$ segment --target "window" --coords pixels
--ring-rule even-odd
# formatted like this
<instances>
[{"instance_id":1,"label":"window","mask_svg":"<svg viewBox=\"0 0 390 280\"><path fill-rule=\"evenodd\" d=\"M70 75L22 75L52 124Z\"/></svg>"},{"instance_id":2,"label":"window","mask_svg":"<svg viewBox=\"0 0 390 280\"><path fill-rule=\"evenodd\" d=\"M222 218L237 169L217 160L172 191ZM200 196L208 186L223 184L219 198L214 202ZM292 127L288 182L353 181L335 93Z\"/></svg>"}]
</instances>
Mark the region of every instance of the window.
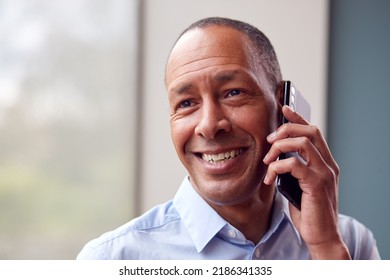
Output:
<instances>
[{"instance_id":1,"label":"window","mask_svg":"<svg viewBox=\"0 0 390 280\"><path fill-rule=\"evenodd\" d=\"M2 0L0 12L0 243L0 259L74 259L85 243L99 234L121 225L134 215L133 197L134 193L135 157L137 41L137 1L117 0L89 0L67 1L35 0L25 1Z\"/></svg>"}]
</instances>

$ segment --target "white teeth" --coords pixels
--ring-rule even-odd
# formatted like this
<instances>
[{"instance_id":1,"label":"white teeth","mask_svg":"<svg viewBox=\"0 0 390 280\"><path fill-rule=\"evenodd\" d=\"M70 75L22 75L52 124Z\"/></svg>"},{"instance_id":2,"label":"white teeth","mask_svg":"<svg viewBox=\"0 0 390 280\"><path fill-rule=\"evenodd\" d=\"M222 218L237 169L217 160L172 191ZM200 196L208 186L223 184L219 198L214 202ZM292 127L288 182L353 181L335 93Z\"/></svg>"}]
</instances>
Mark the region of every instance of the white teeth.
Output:
<instances>
[{"instance_id":1,"label":"white teeth","mask_svg":"<svg viewBox=\"0 0 390 280\"><path fill-rule=\"evenodd\" d=\"M217 154L202 154L202 159L210 163L214 163L223 162L221 161L232 159L238 156L242 151L242 149L236 149L238 150L233 150L228 152Z\"/></svg>"}]
</instances>

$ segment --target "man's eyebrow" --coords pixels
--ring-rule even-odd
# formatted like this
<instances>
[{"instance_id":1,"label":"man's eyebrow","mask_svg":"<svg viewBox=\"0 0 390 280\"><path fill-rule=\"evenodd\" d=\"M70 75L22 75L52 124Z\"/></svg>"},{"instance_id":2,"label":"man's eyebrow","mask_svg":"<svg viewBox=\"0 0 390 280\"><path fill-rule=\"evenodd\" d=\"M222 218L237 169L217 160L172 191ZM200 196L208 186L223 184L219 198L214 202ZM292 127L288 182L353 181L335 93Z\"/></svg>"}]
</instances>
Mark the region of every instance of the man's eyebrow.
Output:
<instances>
[{"instance_id":1,"label":"man's eyebrow","mask_svg":"<svg viewBox=\"0 0 390 280\"><path fill-rule=\"evenodd\" d=\"M239 76L239 71L233 70L235 71L225 71L217 73L213 78L215 80L219 82L227 82L231 81L235 79L238 74Z\"/></svg>"},{"instance_id":2,"label":"man's eyebrow","mask_svg":"<svg viewBox=\"0 0 390 280\"><path fill-rule=\"evenodd\" d=\"M178 94L181 94L189 91L195 86L191 83L186 83L182 84L178 86L173 88L172 91Z\"/></svg>"},{"instance_id":3,"label":"man's eyebrow","mask_svg":"<svg viewBox=\"0 0 390 280\"><path fill-rule=\"evenodd\" d=\"M221 83L228 82L234 80L238 76L240 76L241 72L237 70L233 70L229 71L224 71L216 73L212 78L214 80ZM192 90L195 86L193 83L189 82L190 83L184 83L177 86L172 89L173 92L177 94L181 94Z\"/></svg>"}]
</instances>

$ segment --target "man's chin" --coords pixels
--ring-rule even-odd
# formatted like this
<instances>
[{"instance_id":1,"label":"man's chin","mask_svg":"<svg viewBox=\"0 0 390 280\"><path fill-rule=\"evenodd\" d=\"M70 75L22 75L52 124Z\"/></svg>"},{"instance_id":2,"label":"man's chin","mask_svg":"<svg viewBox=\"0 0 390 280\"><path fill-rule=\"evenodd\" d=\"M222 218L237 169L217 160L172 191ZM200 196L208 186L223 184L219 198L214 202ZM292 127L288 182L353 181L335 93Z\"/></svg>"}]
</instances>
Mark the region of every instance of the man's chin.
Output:
<instances>
[{"instance_id":1,"label":"man's chin","mask_svg":"<svg viewBox=\"0 0 390 280\"><path fill-rule=\"evenodd\" d=\"M242 182L229 180L198 180L190 176L190 181L194 188L202 197L205 200L210 204L211 203L215 205L223 206L236 204L241 202L252 195L256 188L256 186L251 187L246 184Z\"/></svg>"}]
</instances>

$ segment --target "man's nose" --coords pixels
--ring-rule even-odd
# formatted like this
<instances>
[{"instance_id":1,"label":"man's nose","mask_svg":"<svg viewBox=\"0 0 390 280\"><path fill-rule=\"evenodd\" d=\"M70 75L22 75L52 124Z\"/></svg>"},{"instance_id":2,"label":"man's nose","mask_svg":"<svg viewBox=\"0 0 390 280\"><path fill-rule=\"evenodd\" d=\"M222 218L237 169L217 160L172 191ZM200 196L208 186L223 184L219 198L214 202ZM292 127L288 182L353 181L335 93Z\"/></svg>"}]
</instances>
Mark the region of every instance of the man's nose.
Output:
<instances>
[{"instance_id":1,"label":"man's nose","mask_svg":"<svg viewBox=\"0 0 390 280\"><path fill-rule=\"evenodd\" d=\"M197 125L195 129L195 133L207 139L214 139L218 134L226 132L230 132L232 127L230 121L222 107L222 105L215 101L209 102L204 102L202 106L201 111L200 118Z\"/></svg>"}]
</instances>

